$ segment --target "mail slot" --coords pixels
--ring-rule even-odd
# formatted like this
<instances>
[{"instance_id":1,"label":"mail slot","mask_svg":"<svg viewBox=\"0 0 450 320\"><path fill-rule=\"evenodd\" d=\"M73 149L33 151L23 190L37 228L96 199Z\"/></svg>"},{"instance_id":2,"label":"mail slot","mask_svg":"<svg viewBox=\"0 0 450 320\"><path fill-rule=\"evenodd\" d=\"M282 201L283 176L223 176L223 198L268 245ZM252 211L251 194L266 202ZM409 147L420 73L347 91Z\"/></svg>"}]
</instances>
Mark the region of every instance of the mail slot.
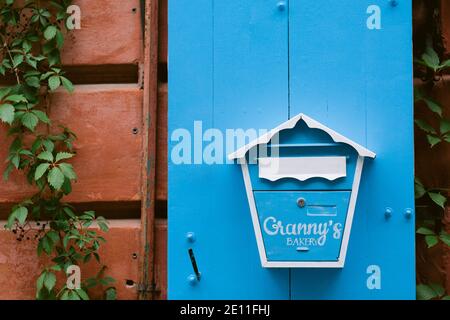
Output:
<instances>
[{"instance_id":1,"label":"mail slot","mask_svg":"<svg viewBox=\"0 0 450 320\"><path fill-rule=\"evenodd\" d=\"M262 267L344 268L363 165L365 158L376 158L374 153L304 114L300 114L229 155L229 159L236 159L241 166L257 244L261 261Z\"/></svg>"}]
</instances>

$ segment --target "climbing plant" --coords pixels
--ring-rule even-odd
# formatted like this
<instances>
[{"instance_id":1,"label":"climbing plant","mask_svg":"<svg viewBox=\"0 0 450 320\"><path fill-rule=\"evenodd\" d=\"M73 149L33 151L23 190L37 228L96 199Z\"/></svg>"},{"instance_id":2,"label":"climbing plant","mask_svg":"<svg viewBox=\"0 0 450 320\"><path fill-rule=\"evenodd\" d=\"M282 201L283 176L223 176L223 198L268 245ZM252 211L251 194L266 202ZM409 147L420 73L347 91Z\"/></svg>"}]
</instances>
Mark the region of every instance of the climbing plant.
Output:
<instances>
[{"instance_id":1,"label":"climbing plant","mask_svg":"<svg viewBox=\"0 0 450 320\"><path fill-rule=\"evenodd\" d=\"M73 145L77 135L64 125L56 125L50 117L51 93L58 89L73 92L74 86L66 76L62 66L60 54L67 34L70 30L70 16L67 12L72 0L0 0L0 73L6 86L0 87L0 121L7 126L7 135L11 141L7 159L7 166L3 176L6 181L13 171L21 172L36 191L34 195L15 205L12 209L5 227L13 232L19 242L28 240L37 242L37 255L48 255L48 262L37 280L36 299L89 300L91 289L98 286L105 288L105 297L109 299L115 298L114 278L105 276L106 267L100 264L99 248L106 240L92 227L95 222L103 232L108 231L108 223L103 217L99 217L92 211L77 213L74 207L64 201L64 197L72 192L72 183L78 178L70 160L77 156ZM80 287L73 288L65 283L58 285L57 274L65 274L74 265L80 265L88 262L92 259L98 261L100 267L98 276L84 280Z\"/></svg>"},{"instance_id":2,"label":"climbing plant","mask_svg":"<svg viewBox=\"0 0 450 320\"><path fill-rule=\"evenodd\" d=\"M426 107L430 112L431 116L424 118L416 116L415 123L418 129L424 133L428 142L430 148L435 148L441 144L446 144L450 143L450 120L444 116L445 107L437 101L431 98L436 88L436 84L443 80L443 75L450 70L450 59L444 61L433 47L433 43L430 36L423 54L415 59L415 63L416 75L420 75L422 83L415 88L415 99L417 108ZM417 210L420 214L417 219L417 234L423 237L428 248L434 247L440 243L445 246L450 246L450 235L445 230L442 221L449 189L436 186L429 187L425 186L420 177L416 177L415 182L415 195L417 200L430 202L434 207L427 206L428 210ZM450 293L446 293L444 288L441 284L435 283L422 283L417 285L417 298L424 300L437 299L450 300ZM444 170L447 168L434 168L434 170Z\"/></svg>"}]
</instances>

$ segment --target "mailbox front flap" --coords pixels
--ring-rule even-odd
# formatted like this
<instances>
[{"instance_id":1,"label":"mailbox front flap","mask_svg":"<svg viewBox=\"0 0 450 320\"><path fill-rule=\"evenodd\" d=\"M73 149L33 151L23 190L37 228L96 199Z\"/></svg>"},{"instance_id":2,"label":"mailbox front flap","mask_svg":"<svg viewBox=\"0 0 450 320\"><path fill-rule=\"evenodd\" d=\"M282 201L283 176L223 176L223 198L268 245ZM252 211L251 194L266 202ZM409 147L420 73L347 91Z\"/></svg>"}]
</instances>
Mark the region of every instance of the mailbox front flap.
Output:
<instances>
[{"instance_id":1,"label":"mailbox front flap","mask_svg":"<svg viewBox=\"0 0 450 320\"><path fill-rule=\"evenodd\" d=\"M338 261L339 258L351 191L300 191L296 192L276 191L255 191L254 196L265 249L268 261Z\"/></svg>"}]
</instances>

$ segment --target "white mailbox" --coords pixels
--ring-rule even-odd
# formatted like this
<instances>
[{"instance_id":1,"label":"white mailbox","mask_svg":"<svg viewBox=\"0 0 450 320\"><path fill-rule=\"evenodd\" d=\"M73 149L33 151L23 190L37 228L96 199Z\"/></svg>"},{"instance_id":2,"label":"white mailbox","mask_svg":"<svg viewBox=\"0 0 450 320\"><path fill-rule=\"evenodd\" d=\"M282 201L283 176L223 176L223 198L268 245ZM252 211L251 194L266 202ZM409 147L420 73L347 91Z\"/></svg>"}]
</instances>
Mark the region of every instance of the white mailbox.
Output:
<instances>
[{"instance_id":1,"label":"white mailbox","mask_svg":"<svg viewBox=\"0 0 450 320\"><path fill-rule=\"evenodd\" d=\"M304 114L299 114L229 155L229 159L236 159L241 166L253 224L261 261L263 267L305 267L340 268L344 266L363 166L365 158L375 158L376 154Z\"/></svg>"}]
</instances>

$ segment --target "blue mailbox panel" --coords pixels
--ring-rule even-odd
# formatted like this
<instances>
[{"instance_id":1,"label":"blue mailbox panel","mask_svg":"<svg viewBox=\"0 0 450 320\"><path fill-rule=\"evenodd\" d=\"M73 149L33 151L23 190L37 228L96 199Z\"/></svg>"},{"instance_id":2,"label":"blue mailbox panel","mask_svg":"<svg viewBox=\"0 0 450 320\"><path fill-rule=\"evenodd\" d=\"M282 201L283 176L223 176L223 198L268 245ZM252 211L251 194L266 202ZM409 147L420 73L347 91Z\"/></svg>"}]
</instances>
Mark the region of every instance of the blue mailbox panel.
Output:
<instances>
[{"instance_id":1,"label":"blue mailbox panel","mask_svg":"<svg viewBox=\"0 0 450 320\"><path fill-rule=\"evenodd\" d=\"M351 191L331 191L287 192L283 191L267 192L260 191L254 193L265 248L268 261L337 261L339 257L343 234Z\"/></svg>"}]
</instances>

